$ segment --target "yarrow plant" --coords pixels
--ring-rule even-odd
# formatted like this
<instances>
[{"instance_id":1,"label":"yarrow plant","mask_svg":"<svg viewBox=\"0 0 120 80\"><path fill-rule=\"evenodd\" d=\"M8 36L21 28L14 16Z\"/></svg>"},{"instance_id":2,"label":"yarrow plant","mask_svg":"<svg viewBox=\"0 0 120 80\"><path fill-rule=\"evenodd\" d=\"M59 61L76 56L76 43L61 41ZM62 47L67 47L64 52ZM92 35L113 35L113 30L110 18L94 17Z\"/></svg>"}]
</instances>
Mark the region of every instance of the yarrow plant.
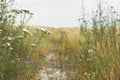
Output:
<instances>
[{"instance_id":1,"label":"yarrow plant","mask_svg":"<svg viewBox=\"0 0 120 80\"><path fill-rule=\"evenodd\" d=\"M35 72L37 63L31 58L33 51L35 51L35 48L37 48L36 42L32 42L31 37L34 37L32 32L28 30L25 26L26 24L31 18L33 14L29 10L19 9L21 10L13 9L12 6L13 6L15 1L13 0L0 0L0 80L30 80L33 74L31 73ZM19 18L19 25L17 26L15 26L18 20ZM28 61L29 62L27 59L29 58L31 61L29 65ZM33 69L34 67L34 71ZM28 34L30 35L27 35Z\"/></svg>"}]
</instances>

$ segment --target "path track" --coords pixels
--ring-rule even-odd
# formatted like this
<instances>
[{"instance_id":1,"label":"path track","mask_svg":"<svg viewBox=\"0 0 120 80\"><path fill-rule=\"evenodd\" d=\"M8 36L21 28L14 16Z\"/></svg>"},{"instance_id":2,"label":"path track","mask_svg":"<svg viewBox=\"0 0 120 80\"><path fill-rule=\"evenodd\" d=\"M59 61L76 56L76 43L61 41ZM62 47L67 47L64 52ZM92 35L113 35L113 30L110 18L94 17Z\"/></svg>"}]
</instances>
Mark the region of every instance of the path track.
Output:
<instances>
[{"instance_id":1,"label":"path track","mask_svg":"<svg viewBox=\"0 0 120 80\"><path fill-rule=\"evenodd\" d=\"M58 53L56 52L59 52L55 49L50 49L48 54L45 56L44 61L43 63L42 61L43 67L42 68L36 76L34 80L66 80L66 73L62 68L60 64L60 63L59 59L60 61L59 57L60 58Z\"/></svg>"}]
</instances>

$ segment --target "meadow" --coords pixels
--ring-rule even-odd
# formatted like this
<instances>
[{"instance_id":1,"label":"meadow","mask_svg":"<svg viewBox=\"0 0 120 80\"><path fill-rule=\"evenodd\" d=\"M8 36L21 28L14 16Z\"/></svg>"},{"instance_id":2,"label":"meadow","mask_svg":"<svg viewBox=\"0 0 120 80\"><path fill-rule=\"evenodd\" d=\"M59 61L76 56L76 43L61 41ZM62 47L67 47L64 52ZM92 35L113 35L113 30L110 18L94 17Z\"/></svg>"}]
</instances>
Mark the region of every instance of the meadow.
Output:
<instances>
[{"instance_id":1,"label":"meadow","mask_svg":"<svg viewBox=\"0 0 120 80\"><path fill-rule=\"evenodd\" d=\"M14 5L14 1L10 1L6 2L5 0L0 0L0 80L37 80L34 78L42 68L45 64L46 66L48 64L44 62L46 56L49 55L51 50L56 54L53 58L56 56L59 56L56 60L60 66L60 70L66 72L66 79L62 79L65 80L120 80L120 33L119 20L120 22L119 14L115 11L113 7L109 8L110 12L106 12L110 14L109 15L107 14L103 15L101 14L105 12L101 9L101 4L98 5L98 9L94 14L91 20L92 22L92 27L87 27L87 20L83 17L80 21L80 27L72 28L56 28L41 26L26 26L26 23L32 18L33 14L28 10L27 10L19 9L21 10L11 9L10 6ZM19 25L15 25L17 17L19 17L20 21ZM49 78L49 80L52 80L52 78ZM38 79L42 80L42 78ZM57 65L57 63L54 64Z\"/></svg>"}]
</instances>

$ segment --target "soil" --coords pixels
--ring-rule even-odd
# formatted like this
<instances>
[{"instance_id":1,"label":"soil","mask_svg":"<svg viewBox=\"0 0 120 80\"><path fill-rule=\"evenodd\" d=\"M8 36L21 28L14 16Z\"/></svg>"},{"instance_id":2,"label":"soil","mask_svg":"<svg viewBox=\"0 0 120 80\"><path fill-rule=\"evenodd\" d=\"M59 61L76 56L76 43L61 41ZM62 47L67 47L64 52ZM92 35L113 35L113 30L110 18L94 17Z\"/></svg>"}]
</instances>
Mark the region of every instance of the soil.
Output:
<instances>
[{"instance_id":1,"label":"soil","mask_svg":"<svg viewBox=\"0 0 120 80\"><path fill-rule=\"evenodd\" d=\"M42 61L43 67L42 68L37 75L36 75L34 80L66 80L66 72L63 68L62 66L64 65L61 65L59 59L60 61L59 57L60 59L58 52L57 54L57 50L55 49L50 49L49 53L45 56L43 63Z\"/></svg>"}]
</instances>

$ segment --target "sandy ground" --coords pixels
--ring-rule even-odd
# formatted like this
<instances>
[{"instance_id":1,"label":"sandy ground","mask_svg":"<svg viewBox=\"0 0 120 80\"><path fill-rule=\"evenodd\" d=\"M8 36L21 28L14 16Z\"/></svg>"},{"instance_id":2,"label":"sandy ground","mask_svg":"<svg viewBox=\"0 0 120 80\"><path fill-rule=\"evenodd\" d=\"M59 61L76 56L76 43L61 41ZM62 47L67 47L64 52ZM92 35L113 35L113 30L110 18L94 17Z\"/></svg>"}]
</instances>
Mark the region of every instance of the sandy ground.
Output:
<instances>
[{"instance_id":1,"label":"sandy ground","mask_svg":"<svg viewBox=\"0 0 120 80\"><path fill-rule=\"evenodd\" d=\"M34 80L66 80L66 73L63 69L62 71L62 68L60 64L60 62L58 58L59 58L58 54L53 50L51 49L47 55L46 55L43 63L43 67L42 68L36 76Z\"/></svg>"}]
</instances>

